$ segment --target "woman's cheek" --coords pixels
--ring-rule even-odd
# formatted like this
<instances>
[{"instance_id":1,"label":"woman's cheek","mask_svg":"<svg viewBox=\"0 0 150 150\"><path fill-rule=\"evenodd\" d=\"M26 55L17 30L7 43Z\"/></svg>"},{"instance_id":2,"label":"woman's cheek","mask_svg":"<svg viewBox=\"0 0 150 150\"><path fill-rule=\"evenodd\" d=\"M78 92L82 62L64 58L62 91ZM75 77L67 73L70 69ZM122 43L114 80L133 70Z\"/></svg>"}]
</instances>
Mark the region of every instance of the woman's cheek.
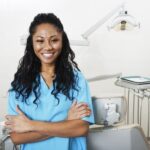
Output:
<instances>
[{"instance_id":1,"label":"woman's cheek","mask_svg":"<svg viewBox=\"0 0 150 150\"><path fill-rule=\"evenodd\" d=\"M34 47L34 48L36 51L41 50L43 46L39 44L36 44Z\"/></svg>"}]
</instances>

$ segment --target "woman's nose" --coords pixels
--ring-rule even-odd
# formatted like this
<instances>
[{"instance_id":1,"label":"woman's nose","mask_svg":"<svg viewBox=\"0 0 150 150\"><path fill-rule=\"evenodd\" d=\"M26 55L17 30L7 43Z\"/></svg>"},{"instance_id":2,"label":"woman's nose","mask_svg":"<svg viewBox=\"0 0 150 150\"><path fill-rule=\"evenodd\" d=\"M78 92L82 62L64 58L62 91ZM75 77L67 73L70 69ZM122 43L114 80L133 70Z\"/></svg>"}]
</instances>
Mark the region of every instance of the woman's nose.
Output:
<instances>
[{"instance_id":1,"label":"woman's nose","mask_svg":"<svg viewBox=\"0 0 150 150\"><path fill-rule=\"evenodd\" d=\"M44 49L49 50L51 50L53 47L50 41L46 41L44 47Z\"/></svg>"}]
</instances>

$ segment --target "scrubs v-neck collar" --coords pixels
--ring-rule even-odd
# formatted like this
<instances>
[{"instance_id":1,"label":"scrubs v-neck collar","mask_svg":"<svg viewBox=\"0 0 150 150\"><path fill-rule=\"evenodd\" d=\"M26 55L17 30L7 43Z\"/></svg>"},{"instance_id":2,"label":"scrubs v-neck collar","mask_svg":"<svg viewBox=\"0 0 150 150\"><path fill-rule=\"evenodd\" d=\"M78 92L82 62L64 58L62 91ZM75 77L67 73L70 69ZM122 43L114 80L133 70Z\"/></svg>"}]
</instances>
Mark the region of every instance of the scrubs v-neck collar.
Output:
<instances>
[{"instance_id":1,"label":"scrubs v-neck collar","mask_svg":"<svg viewBox=\"0 0 150 150\"><path fill-rule=\"evenodd\" d=\"M41 86L44 91L51 91L53 87L53 81L52 84L49 86L51 87L49 87L41 74L40 73L40 78Z\"/></svg>"}]
</instances>

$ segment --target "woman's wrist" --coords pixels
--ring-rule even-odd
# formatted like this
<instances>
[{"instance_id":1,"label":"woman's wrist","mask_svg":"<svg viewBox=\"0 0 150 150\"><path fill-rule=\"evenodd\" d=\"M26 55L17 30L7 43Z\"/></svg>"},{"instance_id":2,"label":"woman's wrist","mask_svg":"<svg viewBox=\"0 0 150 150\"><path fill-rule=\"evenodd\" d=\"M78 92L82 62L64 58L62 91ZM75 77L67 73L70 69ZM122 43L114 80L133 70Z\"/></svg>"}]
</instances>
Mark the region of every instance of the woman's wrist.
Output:
<instances>
[{"instance_id":1,"label":"woman's wrist","mask_svg":"<svg viewBox=\"0 0 150 150\"><path fill-rule=\"evenodd\" d=\"M43 129L43 125L45 125L44 122L40 121L30 120L29 127L29 129L30 131L39 132Z\"/></svg>"},{"instance_id":2,"label":"woman's wrist","mask_svg":"<svg viewBox=\"0 0 150 150\"><path fill-rule=\"evenodd\" d=\"M35 129L35 121L31 120L29 120L28 125L28 129L26 130L30 131L28 132L35 131L34 127Z\"/></svg>"}]
</instances>

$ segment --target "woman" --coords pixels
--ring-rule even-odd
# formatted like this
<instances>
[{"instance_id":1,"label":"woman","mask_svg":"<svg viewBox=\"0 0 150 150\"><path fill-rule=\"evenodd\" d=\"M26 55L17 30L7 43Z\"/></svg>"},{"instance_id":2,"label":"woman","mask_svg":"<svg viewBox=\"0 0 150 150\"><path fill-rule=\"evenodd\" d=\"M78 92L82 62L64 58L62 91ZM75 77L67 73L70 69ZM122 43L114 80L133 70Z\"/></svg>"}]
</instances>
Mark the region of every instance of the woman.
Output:
<instances>
[{"instance_id":1,"label":"woman","mask_svg":"<svg viewBox=\"0 0 150 150\"><path fill-rule=\"evenodd\" d=\"M38 14L34 19L29 28L29 34L24 55L21 60L13 81L11 84L12 87L9 91L9 103L8 107L9 113L6 117L6 127L11 130L11 137L14 143L21 144L21 150L86 150L86 137L89 127L89 123L94 123L90 93L86 80L78 68L77 64L74 60L75 56L73 51L71 50L68 38L61 22L53 13L49 13L47 14Z\"/></svg>"}]
</instances>

